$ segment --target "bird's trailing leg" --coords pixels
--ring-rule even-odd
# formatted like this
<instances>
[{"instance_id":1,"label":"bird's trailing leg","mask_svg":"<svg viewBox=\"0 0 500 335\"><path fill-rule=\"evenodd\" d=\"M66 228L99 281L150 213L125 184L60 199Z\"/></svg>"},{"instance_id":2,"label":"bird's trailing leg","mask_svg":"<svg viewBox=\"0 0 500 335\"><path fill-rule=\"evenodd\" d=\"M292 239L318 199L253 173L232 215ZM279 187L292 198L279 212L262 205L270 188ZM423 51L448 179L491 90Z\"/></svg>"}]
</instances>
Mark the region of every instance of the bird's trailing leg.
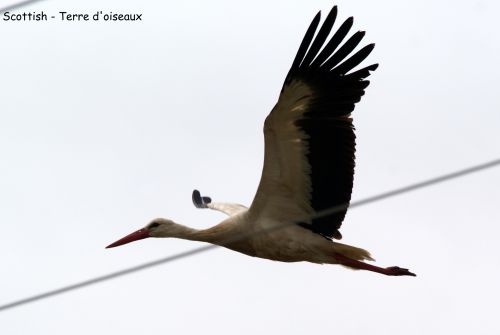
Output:
<instances>
[{"instance_id":1,"label":"bird's trailing leg","mask_svg":"<svg viewBox=\"0 0 500 335\"><path fill-rule=\"evenodd\" d=\"M351 268L358 269L366 270L379 273L390 276L417 276L411 272L407 269L398 267L396 266L384 268L376 266L359 261L349 258L338 253L335 253L334 256L338 263Z\"/></svg>"},{"instance_id":2,"label":"bird's trailing leg","mask_svg":"<svg viewBox=\"0 0 500 335\"><path fill-rule=\"evenodd\" d=\"M199 191L195 189L192 194L192 201L195 207L198 208L207 208L207 204L211 203L211 198L209 197L202 196L204 197L202 197Z\"/></svg>"}]
</instances>

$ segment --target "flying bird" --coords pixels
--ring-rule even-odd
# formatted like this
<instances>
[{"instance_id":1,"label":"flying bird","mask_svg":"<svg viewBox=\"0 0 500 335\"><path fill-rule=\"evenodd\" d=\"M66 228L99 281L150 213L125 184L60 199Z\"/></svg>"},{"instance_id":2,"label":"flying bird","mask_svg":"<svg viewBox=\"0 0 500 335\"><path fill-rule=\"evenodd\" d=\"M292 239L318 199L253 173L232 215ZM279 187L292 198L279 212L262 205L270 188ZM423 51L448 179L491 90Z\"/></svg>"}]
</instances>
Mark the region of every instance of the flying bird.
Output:
<instances>
[{"instance_id":1,"label":"flying bird","mask_svg":"<svg viewBox=\"0 0 500 335\"><path fill-rule=\"evenodd\" d=\"M222 246L247 255L283 262L295 262L304 261L323 264L338 264L351 268L371 271L391 276L416 276L407 269L395 266L382 268L363 261L374 261L369 252L360 248L337 242L342 236L339 230L346 214L352 191L355 161L355 137L351 114L370 82L366 79L379 64L373 64L353 71L373 50L374 44L367 45L354 52L365 33L361 31L356 32L343 43L353 24L353 17L348 18L331 34L337 15L336 5L330 12L319 29L321 12L317 13L306 32L281 90L278 101L266 119L264 125L265 147L264 164L260 183L250 208L239 204L213 202L195 189L192 198L194 205L199 208L208 208L228 214L228 218L211 228L198 230L161 218L154 219L144 227L111 244L107 249L149 237L169 237L206 242Z\"/></svg>"}]
</instances>

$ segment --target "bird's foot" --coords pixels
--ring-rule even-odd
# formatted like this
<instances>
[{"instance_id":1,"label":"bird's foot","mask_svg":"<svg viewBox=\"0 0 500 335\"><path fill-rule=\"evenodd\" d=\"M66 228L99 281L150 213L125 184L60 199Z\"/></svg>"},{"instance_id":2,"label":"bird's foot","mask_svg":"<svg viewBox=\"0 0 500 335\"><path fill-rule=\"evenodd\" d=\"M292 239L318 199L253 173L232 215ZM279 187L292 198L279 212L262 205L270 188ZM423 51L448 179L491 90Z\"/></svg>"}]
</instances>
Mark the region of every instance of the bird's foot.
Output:
<instances>
[{"instance_id":1,"label":"bird's foot","mask_svg":"<svg viewBox=\"0 0 500 335\"><path fill-rule=\"evenodd\" d=\"M401 268L396 266L384 268L369 264L356 260L347 257L339 253L335 253L334 257L338 263L355 269L361 269L379 273L390 276L417 276L413 273L408 270L409 269Z\"/></svg>"},{"instance_id":2,"label":"bird's foot","mask_svg":"<svg viewBox=\"0 0 500 335\"><path fill-rule=\"evenodd\" d=\"M394 267L389 267L385 268L386 274L390 276L415 276L417 275L413 273L408 270L409 269L397 267L398 266L392 266Z\"/></svg>"}]
</instances>

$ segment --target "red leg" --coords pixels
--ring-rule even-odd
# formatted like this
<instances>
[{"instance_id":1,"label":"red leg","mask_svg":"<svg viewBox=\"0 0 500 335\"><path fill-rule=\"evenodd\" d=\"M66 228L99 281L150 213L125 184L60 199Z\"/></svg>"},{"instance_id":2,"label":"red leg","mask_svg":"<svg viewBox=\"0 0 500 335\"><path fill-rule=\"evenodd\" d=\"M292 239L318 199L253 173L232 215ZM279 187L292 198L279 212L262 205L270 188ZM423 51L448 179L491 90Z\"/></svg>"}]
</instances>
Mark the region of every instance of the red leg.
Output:
<instances>
[{"instance_id":1,"label":"red leg","mask_svg":"<svg viewBox=\"0 0 500 335\"><path fill-rule=\"evenodd\" d=\"M352 268L366 270L379 273L390 276L402 276L406 275L411 276L417 276L411 272L407 269L396 267L398 266L383 268L369 264L359 261L351 259L338 253L335 253L334 256L337 261L341 264Z\"/></svg>"}]
</instances>

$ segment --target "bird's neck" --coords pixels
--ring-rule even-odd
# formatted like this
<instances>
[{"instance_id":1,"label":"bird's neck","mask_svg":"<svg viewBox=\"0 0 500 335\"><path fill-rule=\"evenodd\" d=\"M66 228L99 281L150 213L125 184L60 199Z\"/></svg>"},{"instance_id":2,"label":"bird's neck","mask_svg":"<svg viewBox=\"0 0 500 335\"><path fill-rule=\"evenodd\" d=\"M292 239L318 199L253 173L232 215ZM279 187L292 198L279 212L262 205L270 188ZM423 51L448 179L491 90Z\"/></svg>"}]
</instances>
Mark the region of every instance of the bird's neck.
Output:
<instances>
[{"instance_id":1,"label":"bird's neck","mask_svg":"<svg viewBox=\"0 0 500 335\"><path fill-rule=\"evenodd\" d=\"M215 226L207 229L198 230L178 224L176 226L175 231L171 231L168 237L172 237L189 240L207 242L228 248L248 255L255 256L256 254L251 241L245 237L245 233L241 227L245 225L240 224L232 218L230 218Z\"/></svg>"},{"instance_id":2,"label":"bird's neck","mask_svg":"<svg viewBox=\"0 0 500 335\"><path fill-rule=\"evenodd\" d=\"M227 230L218 228L218 225L207 229L196 229L179 224L177 224L175 230L169 234L169 237L179 238L182 239L196 241L206 242L215 244L219 244L228 238L228 234Z\"/></svg>"}]
</instances>

